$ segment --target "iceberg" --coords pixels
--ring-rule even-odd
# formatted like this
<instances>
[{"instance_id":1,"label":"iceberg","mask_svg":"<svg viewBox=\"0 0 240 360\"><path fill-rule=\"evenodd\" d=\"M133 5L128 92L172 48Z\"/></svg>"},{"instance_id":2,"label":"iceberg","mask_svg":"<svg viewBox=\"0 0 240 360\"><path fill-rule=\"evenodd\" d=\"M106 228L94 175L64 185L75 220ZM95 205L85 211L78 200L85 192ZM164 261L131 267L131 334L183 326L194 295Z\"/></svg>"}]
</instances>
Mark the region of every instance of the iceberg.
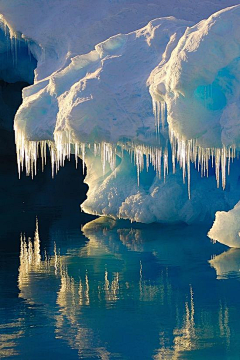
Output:
<instances>
[{"instance_id":1,"label":"iceberg","mask_svg":"<svg viewBox=\"0 0 240 360\"><path fill-rule=\"evenodd\" d=\"M50 6L38 0L31 4L26 0L17 3L12 0L0 0L0 8L4 15L1 27L3 32L3 45L8 35L13 41L24 42L29 53L37 62L33 85L23 89L23 102L16 114L14 124L19 172L24 170L33 177L36 173L38 157L42 156L42 164L44 168L48 146L51 154L53 176L71 155L75 154L76 164L80 156L88 169L85 181L89 187L87 199L81 206L85 212L147 223L155 222L174 223L212 222L217 211L230 211L240 198L238 182L240 174L238 156L240 141L239 109L240 5L222 9L212 2L185 5L179 8L173 0L162 8L156 0L150 4L145 0L124 2L120 1L93 1L88 5L81 1L73 1L70 8L66 0L53 0ZM221 6L236 5L234 1L223 1ZM26 20L33 13L38 24ZM15 65L16 71L22 72L27 67ZM17 75L12 72L12 81L17 81ZM17 16L17 10L22 13L24 17ZM183 21L169 15L178 15ZM203 19L216 11L208 20Z\"/></svg>"}]
</instances>

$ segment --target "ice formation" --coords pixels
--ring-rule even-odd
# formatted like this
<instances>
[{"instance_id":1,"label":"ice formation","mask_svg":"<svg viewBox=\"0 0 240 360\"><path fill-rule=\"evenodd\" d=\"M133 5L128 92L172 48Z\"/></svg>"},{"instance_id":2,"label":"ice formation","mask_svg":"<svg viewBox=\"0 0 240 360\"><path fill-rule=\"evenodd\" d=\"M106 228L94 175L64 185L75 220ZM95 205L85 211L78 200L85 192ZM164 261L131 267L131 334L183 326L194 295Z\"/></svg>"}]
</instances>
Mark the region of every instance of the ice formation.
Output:
<instances>
[{"instance_id":1,"label":"ice formation","mask_svg":"<svg viewBox=\"0 0 240 360\"><path fill-rule=\"evenodd\" d=\"M70 8L65 0L53 0L51 10L47 4L37 1L30 8L27 0L21 1L21 9L17 6L18 10L24 12L28 8L24 20L32 12L39 21L36 25L22 20L17 14L14 1L0 0L0 7L4 14L3 28L14 38L26 39L29 50L38 61L33 85L23 90L23 102L16 115L14 123L19 171L25 170L33 176L37 170L37 159L41 156L43 168L46 159L47 147L50 149L53 175L74 152L77 164L79 155L87 165L86 182L89 186L88 198L82 205L83 211L144 222L183 222L211 221L218 210L229 211L240 198L238 186L239 169L238 160L233 161L238 154L240 141L239 104L240 9L239 5L219 11L203 21L203 16L209 16L210 6L213 12L220 9L213 3L184 4L180 12L173 0L161 8L157 1L150 4L144 0L122 2L92 1L91 7L81 1L74 1ZM178 20L173 17L161 17L151 20L155 16L177 15L177 11L184 20ZM188 20L201 20L196 26ZM222 6L235 5L226 1ZM47 8L49 14L43 22ZM63 24L67 29L61 31ZM96 11L91 11L93 4Z\"/></svg>"},{"instance_id":2,"label":"ice formation","mask_svg":"<svg viewBox=\"0 0 240 360\"><path fill-rule=\"evenodd\" d=\"M174 132L186 139L196 139L198 144L205 147L239 146L239 107L238 103L239 91L239 62L240 48L239 27L240 9L239 6L225 9L213 15L208 19L186 30L173 52L169 61L156 67L149 78L150 92L154 102L164 101L167 105L168 111L168 124Z\"/></svg>"},{"instance_id":3,"label":"ice formation","mask_svg":"<svg viewBox=\"0 0 240 360\"><path fill-rule=\"evenodd\" d=\"M215 221L208 235L211 239L227 245L230 247L240 248L240 220L239 222L240 216L240 202L238 202L234 208L228 212L222 211L217 212L216 215Z\"/></svg>"},{"instance_id":4,"label":"ice formation","mask_svg":"<svg viewBox=\"0 0 240 360\"><path fill-rule=\"evenodd\" d=\"M25 38L20 34L13 31L8 25L2 15L0 15L0 79L8 83L14 83L22 81L29 83L33 83L33 72L36 66L36 61L34 57L34 49L38 46L32 42L32 44Z\"/></svg>"}]
</instances>

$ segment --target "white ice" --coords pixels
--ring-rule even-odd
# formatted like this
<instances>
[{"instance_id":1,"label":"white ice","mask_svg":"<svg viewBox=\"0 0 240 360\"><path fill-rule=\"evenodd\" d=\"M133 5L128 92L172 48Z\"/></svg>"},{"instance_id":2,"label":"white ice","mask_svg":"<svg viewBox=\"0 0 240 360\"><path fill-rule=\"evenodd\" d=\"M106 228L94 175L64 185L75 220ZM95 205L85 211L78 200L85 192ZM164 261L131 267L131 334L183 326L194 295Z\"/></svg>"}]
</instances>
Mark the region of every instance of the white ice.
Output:
<instances>
[{"instance_id":1,"label":"white ice","mask_svg":"<svg viewBox=\"0 0 240 360\"><path fill-rule=\"evenodd\" d=\"M240 216L240 202L238 202L235 207L231 210L226 212L227 211L219 211L216 213L216 217L213 225L211 229L208 234L209 237L214 240L224 244L230 247L240 248L240 220L239 222Z\"/></svg>"},{"instance_id":2,"label":"white ice","mask_svg":"<svg viewBox=\"0 0 240 360\"><path fill-rule=\"evenodd\" d=\"M203 20L206 17L226 6L238 4L234 1L222 1L221 6L212 1L193 2L172 0L162 4L153 0L150 5L147 0L118 1L112 0L72 1L70 6L68 0L52 0L50 6L48 1L0 0L0 10L4 15L1 27L8 30L11 38L24 40L29 50L38 61L33 85L23 90L23 102L15 117L15 130L19 172L26 168L27 173L35 175L37 158L41 155L44 167L47 145L51 152L53 175L74 152L76 159L82 157L87 166L88 197L82 207L85 211L144 222L188 222L211 221L218 210L226 211L232 208L240 198L238 179L240 173L238 162L234 160L239 151L240 137L239 108L240 6L224 9ZM184 19L178 21L174 16Z\"/></svg>"}]
</instances>

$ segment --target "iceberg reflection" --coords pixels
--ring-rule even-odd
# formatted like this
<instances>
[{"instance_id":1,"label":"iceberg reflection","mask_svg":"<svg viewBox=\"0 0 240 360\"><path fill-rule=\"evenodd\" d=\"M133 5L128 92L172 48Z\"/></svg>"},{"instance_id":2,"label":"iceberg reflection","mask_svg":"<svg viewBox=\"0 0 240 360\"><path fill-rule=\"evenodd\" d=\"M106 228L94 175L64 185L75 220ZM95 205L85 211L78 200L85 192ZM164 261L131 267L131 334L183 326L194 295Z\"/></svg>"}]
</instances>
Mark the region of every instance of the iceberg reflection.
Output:
<instances>
[{"instance_id":1,"label":"iceberg reflection","mask_svg":"<svg viewBox=\"0 0 240 360\"><path fill-rule=\"evenodd\" d=\"M218 279L226 279L231 277L235 277L239 278L240 276L240 249L239 249L232 248L227 251L215 257L209 261L212 267L216 270L216 274Z\"/></svg>"},{"instance_id":2,"label":"iceberg reflection","mask_svg":"<svg viewBox=\"0 0 240 360\"><path fill-rule=\"evenodd\" d=\"M10 323L6 323L0 324L0 357L1 359L6 358L8 358L19 355L19 354L16 348L16 341L22 337L24 336L24 332L22 328L23 326L23 319L19 318L21 319L18 319L14 322Z\"/></svg>"},{"instance_id":3,"label":"iceberg reflection","mask_svg":"<svg viewBox=\"0 0 240 360\"><path fill-rule=\"evenodd\" d=\"M210 354L212 348L218 343L226 348L231 342L230 322L233 315L229 310L227 302L222 300L219 296L212 300L212 307L205 301L208 294L199 289L199 275L206 282L212 267L207 267L206 254L214 245L209 242L202 251L201 232L194 238L189 227L150 227L144 226L136 228L128 222L116 221L110 219L100 218L85 225L82 230L87 240L84 244L77 242L61 249L61 238L58 233L59 244L53 242L49 252L41 250L38 223L33 241L21 235L20 263L18 284L21 297L29 304L41 304L50 321L54 324L55 339L66 342L71 349L77 351L79 358L126 359L136 356L141 359L151 358L156 359L193 359L201 357L205 352ZM195 266L207 268L200 274L194 271Z\"/></svg>"}]
</instances>

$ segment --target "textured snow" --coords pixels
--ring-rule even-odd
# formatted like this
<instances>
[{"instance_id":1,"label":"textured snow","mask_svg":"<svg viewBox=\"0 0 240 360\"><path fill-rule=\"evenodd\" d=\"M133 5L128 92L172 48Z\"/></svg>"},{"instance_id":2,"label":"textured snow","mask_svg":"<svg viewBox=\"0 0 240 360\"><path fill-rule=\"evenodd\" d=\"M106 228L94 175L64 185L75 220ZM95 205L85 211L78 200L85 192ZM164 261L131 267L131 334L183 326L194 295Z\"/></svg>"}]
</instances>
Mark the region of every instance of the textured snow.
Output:
<instances>
[{"instance_id":1,"label":"textured snow","mask_svg":"<svg viewBox=\"0 0 240 360\"><path fill-rule=\"evenodd\" d=\"M38 52L38 66L36 74L37 79L41 79L62 67L74 55L87 53L93 49L95 45L118 33L126 33L142 27L155 18L170 16L174 16L177 18L196 22L209 16L213 13L225 7L238 4L238 0L207 0L196 2L189 0L170 0L166 1L152 0L110 0L33 0L0 0L0 10L10 27L16 32L20 32L27 39L31 39L38 44L42 51Z\"/></svg>"},{"instance_id":2,"label":"textured snow","mask_svg":"<svg viewBox=\"0 0 240 360\"><path fill-rule=\"evenodd\" d=\"M38 1L28 1L0 0L0 9L4 16L1 27L10 34L10 38L25 43L27 48L38 61L33 85L23 90L23 103L15 117L15 129L19 171L25 166L27 173L36 173L36 165L39 149L44 160L47 144L51 151L53 174L73 152L77 160L80 155L87 166L86 182L89 186L88 197L82 206L84 211L143 222L186 222L211 221L218 210L229 211L240 198L238 179L240 174L238 161L230 165L239 150L240 136L239 109L240 5L211 14L225 7L238 3L233 1L205 1L199 2L171 0L162 4L155 0L117 1L113 0L71 1L71 7L68 0ZM16 65L16 69L22 74L25 68ZM6 47L6 34L1 44L1 48ZM13 81L16 76L11 72ZM201 20L210 15L207 20Z\"/></svg>"},{"instance_id":3,"label":"textured snow","mask_svg":"<svg viewBox=\"0 0 240 360\"><path fill-rule=\"evenodd\" d=\"M208 20L203 21L187 30L172 53L170 60L163 65L158 66L152 73L149 79L151 94L156 101L163 101L167 103L169 125L174 132L186 139L197 139L197 143L205 147L239 146L240 142L239 119L240 112L239 103L239 76L240 34L239 30L240 12L240 6L225 9L213 15Z\"/></svg>"},{"instance_id":4,"label":"textured snow","mask_svg":"<svg viewBox=\"0 0 240 360\"><path fill-rule=\"evenodd\" d=\"M168 44L173 47L185 30L189 23L171 18L152 20L147 26L140 30L126 35L120 34L114 36L103 42L96 45L94 50L87 54L73 57L68 65L44 80L35 84L23 92L23 104L16 115L15 124L18 131L25 132L29 140L51 140L50 134L54 135L55 140L64 143L65 138L68 143L68 134L72 143L79 142L99 142L103 141L115 143L120 140L126 138L133 140L142 139L143 141L147 137L155 137L155 129L152 111L151 98L146 83L149 73L161 60L163 52Z\"/></svg>"}]
</instances>

